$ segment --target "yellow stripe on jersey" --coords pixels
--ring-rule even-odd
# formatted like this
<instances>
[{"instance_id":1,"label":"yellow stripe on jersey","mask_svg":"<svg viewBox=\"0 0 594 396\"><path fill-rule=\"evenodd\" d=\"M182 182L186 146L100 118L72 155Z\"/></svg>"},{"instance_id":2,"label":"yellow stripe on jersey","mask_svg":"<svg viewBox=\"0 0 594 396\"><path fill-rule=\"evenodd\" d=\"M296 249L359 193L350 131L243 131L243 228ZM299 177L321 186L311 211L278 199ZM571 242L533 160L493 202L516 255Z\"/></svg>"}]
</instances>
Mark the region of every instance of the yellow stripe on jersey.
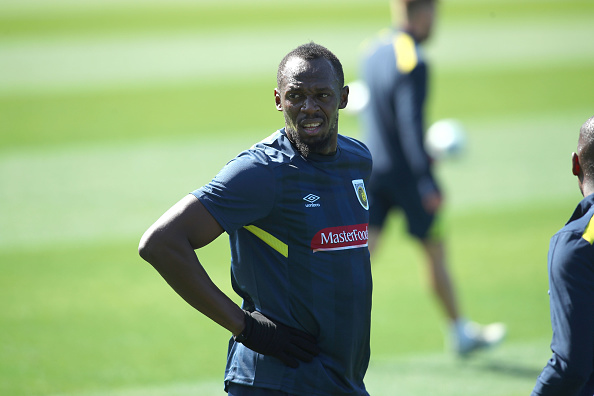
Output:
<instances>
[{"instance_id":1,"label":"yellow stripe on jersey","mask_svg":"<svg viewBox=\"0 0 594 396\"><path fill-rule=\"evenodd\" d=\"M252 233L264 242L282 255L286 258L288 258L288 245L284 243L269 233L265 231L260 228L253 225L244 226L244 228Z\"/></svg>"},{"instance_id":2,"label":"yellow stripe on jersey","mask_svg":"<svg viewBox=\"0 0 594 396\"><path fill-rule=\"evenodd\" d=\"M415 43L412 37L405 33L399 33L394 38L394 48L398 70L402 73L408 73L412 71L416 66L418 62L417 51L416 53Z\"/></svg>"},{"instance_id":3,"label":"yellow stripe on jersey","mask_svg":"<svg viewBox=\"0 0 594 396\"><path fill-rule=\"evenodd\" d=\"M592 217L587 225L583 234L582 237L584 239L591 244L593 244L594 242L594 217Z\"/></svg>"}]
</instances>

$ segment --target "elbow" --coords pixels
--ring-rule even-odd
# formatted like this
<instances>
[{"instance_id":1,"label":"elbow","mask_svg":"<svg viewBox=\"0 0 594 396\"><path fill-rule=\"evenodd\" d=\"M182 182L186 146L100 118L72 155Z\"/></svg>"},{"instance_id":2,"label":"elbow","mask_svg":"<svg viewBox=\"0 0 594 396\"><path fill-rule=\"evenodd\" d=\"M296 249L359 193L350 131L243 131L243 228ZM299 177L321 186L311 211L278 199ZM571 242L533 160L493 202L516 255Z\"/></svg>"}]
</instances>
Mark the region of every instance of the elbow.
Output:
<instances>
[{"instance_id":1,"label":"elbow","mask_svg":"<svg viewBox=\"0 0 594 396\"><path fill-rule=\"evenodd\" d=\"M151 229L148 229L143 235L139 243L138 250L140 257L149 263L153 264L158 256L158 253L160 244L158 235Z\"/></svg>"},{"instance_id":2,"label":"elbow","mask_svg":"<svg viewBox=\"0 0 594 396\"><path fill-rule=\"evenodd\" d=\"M180 255L181 248L179 242L175 237L171 235L171 232L161 227L151 226L143 235L139 243L138 250L140 257L150 264L159 272L170 266L173 260Z\"/></svg>"},{"instance_id":3,"label":"elbow","mask_svg":"<svg viewBox=\"0 0 594 396\"><path fill-rule=\"evenodd\" d=\"M139 243L138 249L138 253L140 257L146 261L148 261L147 258L149 254L149 250L147 242L145 239L144 234Z\"/></svg>"}]
</instances>

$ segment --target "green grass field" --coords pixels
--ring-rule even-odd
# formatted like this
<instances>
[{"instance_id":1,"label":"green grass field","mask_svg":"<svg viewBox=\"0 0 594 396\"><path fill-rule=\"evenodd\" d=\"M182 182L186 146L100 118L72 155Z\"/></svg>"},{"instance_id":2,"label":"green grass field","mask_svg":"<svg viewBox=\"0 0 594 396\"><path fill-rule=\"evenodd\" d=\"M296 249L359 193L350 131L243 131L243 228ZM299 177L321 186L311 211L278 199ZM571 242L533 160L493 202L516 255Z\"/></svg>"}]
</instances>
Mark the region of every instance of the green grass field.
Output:
<instances>
[{"instance_id":1,"label":"green grass field","mask_svg":"<svg viewBox=\"0 0 594 396\"><path fill-rule=\"evenodd\" d=\"M137 254L137 242L146 228L183 195L207 182L235 154L282 126L283 118L273 107L276 68L284 53L309 39L330 47L343 62L348 82L357 78L360 44L390 23L386 0L304 0L297 5L268 0L218 0L82 1L0 0L0 309L0 395L122 396L221 395L228 333L188 307ZM594 87L593 2L586 0L451 0L442 2L435 38L426 47L433 66L429 121L453 116L468 126L468 152L456 161L443 163L439 171L448 204L445 215L452 268L465 314L480 322L503 321L508 325L509 337L501 347L460 362L444 351L444 322L425 283L422 255L403 231L402 219L394 215L373 262L372 359L366 382L371 395L516 396L528 394L550 354L546 261L549 238L569 217L580 197L569 163L580 125L594 113L591 93ZM230 294L228 241L223 236L199 253L214 282ZM340 133L360 137L359 125L354 115L342 114Z\"/></svg>"}]
</instances>

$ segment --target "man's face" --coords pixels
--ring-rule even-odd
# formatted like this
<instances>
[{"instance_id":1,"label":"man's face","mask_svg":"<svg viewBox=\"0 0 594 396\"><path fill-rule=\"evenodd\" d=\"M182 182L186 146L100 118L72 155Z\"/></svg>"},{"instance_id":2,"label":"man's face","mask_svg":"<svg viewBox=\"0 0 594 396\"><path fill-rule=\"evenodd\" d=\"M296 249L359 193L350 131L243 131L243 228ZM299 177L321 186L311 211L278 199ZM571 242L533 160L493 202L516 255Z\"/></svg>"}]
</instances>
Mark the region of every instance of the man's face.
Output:
<instances>
[{"instance_id":1,"label":"man's face","mask_svg":"<svg viewBox=\"0 0 594 396\"><path fill-rule=\"evenodd\" d=\"M340 87L334 70L330 62L323 58L307 61L293 56L286 64L279 87L275 89L275 98L277 110L282 111L284 115L286 132L290 139L297 147L302 155L306 156L310 153L329 155L336 151L338 128L338 111L346 106L348 98L348 87Z\"/></svg>"},{"instance_id":2,"label":"man's face","mask_svg":"<svg viewBox=\"0 0 594 396\"><path fill-rule=\"evenodd\" d=\"M435 20L436 7L435 2L430 2L420 7L417 11L415 16L414 16L416 28L415 32L415 36L419 42L423 42L427 40L431 35L433 28Z\"/></svg>"}]
</instances>

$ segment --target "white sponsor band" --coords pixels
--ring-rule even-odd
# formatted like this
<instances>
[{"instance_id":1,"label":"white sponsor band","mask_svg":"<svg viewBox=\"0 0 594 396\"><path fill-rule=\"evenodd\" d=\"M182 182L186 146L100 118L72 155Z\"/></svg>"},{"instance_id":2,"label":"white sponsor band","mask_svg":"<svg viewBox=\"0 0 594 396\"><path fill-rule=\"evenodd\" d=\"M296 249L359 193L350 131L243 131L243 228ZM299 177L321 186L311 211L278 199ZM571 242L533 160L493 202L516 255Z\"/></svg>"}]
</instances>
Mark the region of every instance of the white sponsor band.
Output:
<instances>
[{"instance_id":1,"label":"white sponsor band","mask_svg":"<svg viewBox=\"0 0 594 396\"><path fill-rule=\"evenodd\" d=\"M321 233L321 245L330 244L336 244L349 242L366 241L368 240L368 230L367 228L363 231L355 229L349 232L345 231L338 233L329 232L329 234Z\"/></svg>"}]
</instances>

